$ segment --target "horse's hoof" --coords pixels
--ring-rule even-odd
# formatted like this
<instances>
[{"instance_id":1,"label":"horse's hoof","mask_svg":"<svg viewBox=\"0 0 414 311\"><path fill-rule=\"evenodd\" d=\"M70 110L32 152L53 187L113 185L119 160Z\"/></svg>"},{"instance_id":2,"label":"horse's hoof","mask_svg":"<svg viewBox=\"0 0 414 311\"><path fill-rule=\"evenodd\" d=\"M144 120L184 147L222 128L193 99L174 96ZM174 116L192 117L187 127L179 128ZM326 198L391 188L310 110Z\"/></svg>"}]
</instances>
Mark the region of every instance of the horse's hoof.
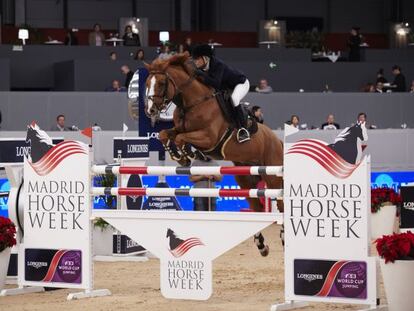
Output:
<instances>
[{"instance_id":1,"label":"horse's hoof","mask_svg":"<svg viewBox=\"0 0 414 311\"><path fill-rule=\"evenodd\" d=\"M260 254L264 257L268 256L269 252L269 246L267 245L265 245L264 248L260 249Z\"/></svg>"}]
</instances>

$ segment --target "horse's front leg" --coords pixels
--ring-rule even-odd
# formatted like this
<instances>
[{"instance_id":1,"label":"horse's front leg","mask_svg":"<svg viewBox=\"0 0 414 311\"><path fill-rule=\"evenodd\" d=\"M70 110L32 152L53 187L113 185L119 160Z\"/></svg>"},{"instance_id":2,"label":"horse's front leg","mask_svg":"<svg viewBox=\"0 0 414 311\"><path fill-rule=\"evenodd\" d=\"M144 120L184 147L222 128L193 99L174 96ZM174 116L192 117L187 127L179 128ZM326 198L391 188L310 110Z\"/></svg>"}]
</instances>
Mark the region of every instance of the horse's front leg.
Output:
<instances>
[{"instance_id":1,"label":"horse's front leg","mask_svg":"<svg viewBox=\"0 0 414 311\"><path fill-rule=\"evenodd\" d=\"M175 128L171 128L173 129L161 130L159 133L159 139L163 145L165 150L168 152L172 160L179 162L181 160L182 156L177 150L176 145L175 147L174 141L178 133L177 132Z\"/></svg>"},{"instance_id":2,"label":"horse's front leg","mask_svg":"<svg viewBox=\"0 0 414 311\"><path fill-rule=\"evenodd\" d=\"M180 152L183 156L182 162L178 162L183 166L187 166L191 164L191 159L195 159L195 154L191 150L191 145L195 145L201 147L199 148L208 149L212 142L208 134L205 130L191 131L193 132L181 133L177 134L175 140L175 144Z\"/></svg>"}]
</instances>

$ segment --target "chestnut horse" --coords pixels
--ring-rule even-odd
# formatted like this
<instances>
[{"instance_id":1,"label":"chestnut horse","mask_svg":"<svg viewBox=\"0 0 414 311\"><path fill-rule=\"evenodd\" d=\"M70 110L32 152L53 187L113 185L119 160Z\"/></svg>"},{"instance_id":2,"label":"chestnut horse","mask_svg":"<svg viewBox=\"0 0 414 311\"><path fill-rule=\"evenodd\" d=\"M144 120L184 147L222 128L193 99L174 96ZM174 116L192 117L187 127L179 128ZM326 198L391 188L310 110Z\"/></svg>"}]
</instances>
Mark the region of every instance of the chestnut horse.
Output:
<instances>
[{"instance_id":1,"label":"chestnut horse","mask_svg":"<svg viewBox=\"0 0 414 311\"><path fill-rule=\"evenodd\" d=\"M169 60L155 60L150 64L146 64L149 74L146 83L146 114L154 121L173 99L177 106L174 112L174 128L167 130L162 130L159 134L160 140L173 159L182 165L189 165L194 155L189 145L204 153L218 148L218 153L208 156L216 159L232 161L236 166L245 165L283 166L283 144L268 126L259 123L257 132L251 136L251 140L243 143L238 143L234 130L229 131L229 137L223 140L228 129L232 129L231 124L225 118L217 101L215 91L198 80L194 74L195 66L188 53L173 55ZM277 189L283 188L283 182L282 177L264 176L235 176L237 182L242 189L255 189L261 177L266 183L268 188ZM263 236L259 233L254 239L264 257L268 252L268 247L263 244ZM261 211L262 207L258 199L248 198L250 208L255 211ZM282 202L278 202L279 207L282 211Z\"/></svg>"}]
</instances>

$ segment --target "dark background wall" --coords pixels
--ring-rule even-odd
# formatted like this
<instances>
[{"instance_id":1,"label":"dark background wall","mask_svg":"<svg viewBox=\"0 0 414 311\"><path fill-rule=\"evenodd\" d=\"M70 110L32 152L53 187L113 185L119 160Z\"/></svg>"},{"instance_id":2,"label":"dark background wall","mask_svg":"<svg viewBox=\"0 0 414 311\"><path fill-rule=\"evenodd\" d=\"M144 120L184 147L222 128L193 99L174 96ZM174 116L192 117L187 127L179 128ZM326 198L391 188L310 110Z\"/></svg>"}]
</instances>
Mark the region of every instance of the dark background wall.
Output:
<instances>
[{"instance_id":1,"label":"dark background wall","mask_svg":"<svg viewBox=\"0 0 414 311\"><path fill-rule=\"evenodd\" d=\"M395 50L367 50L365 57L366 61L361 63L332 62L311 62L311 53L309 49L259 48L244 49L226 48L218 48L217 55L231 65L241 70L248 76L252 85L256 85L261 78L267 78L276 92L296 92L301 88L309 92L322 92L326 83L335 92L352 92L359 91L364 84L375 81L378 68L384 68L385 74L388 80L392 81L391 66L398 63L402 68L407 80L407 86L414 78L414 48ZM3 90L48 90L75 91L103 91L115 78L123 82L124 78L120 71L120 67L124 64L128 64L133 71L142 66L141 62L134 61L131 56L136 52L137 48L118 47L56 46L33 45L24 47L23 51L13 51L12 46L0 45L0 59L6 60L0 64L6 68L11 68L0 71L1 86ZM150 62L156 55L156 48L145 48L146 60ZM119 60L115 62L109 60L110 51L116 51ZM271 63L276 66L271 68Z\"/></svg>"},{"instance_id":2,"label":"dark background wall","mask_svg":"<svg viewBox=\"0 0 414 311\"><path fill-rule=\"evenodd\" d=\"M330 0L225 0L79 0L2 0L3 15L6 21L16 20L18 25L25 21L34 27L53 28L62 28L64 24L64 11L67 10L67 27L89 28L96 22L101 23L105 28L116 29L118 18L131 16L148 17L150 30L200 30L223 31L256 31L260 19L279 17L305 17L320 18L323 22L325 32L346 32L354 25L360 25L363 31L369 33L382 33L388 31L388 21L399 19L414 23L414 4L412 0L372 0L354 1ZM17 11L25 4L27 9L21 11Z\"/></svg>"},{"instance_id":3,"label":"dark background wall","mask_svg":"<svg viewBox=\"0 0 414 311\"><path fill-rule=\"evenodd\" d=\"M260 105L264 112L265 122L268 126L274 129L280 128L294 114L299 114L301 124L305 123L310 127L319 127L325 120L328 113L334 113L339 124L345 126L355 122L357 114L362 111L368 114L369 123L374 124L381 128L400 128L402 123L406 123L409 128L414 128L414 115L413 94L379 94L357 93L285 93L265 94L249 93L245 99L252 105ZM46 129L54 125L56 116L61 113L65 114L68 126L75 125L82 128L98 123L104 130L118 130L122 129L122 123L126 123L131 130L137 129L137 123L129 117L127 109L127 97L125 93L103 93L67 92L0 92L0 109L3 115L3 122L1 126L3 130L21 130L32 121L36 120Z\"/></svg>"}]
</instances>

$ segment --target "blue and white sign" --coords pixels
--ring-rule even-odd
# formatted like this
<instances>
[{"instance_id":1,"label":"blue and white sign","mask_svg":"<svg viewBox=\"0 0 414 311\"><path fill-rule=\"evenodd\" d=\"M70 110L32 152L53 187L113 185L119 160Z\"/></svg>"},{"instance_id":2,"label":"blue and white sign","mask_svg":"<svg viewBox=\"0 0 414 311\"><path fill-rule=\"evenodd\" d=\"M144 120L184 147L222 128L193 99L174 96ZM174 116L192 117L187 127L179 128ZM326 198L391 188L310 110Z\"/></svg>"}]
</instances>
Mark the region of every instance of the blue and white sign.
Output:
<instances>
[{"instance_id":1,"label":"blue and white sign","mask_svg":"<svg viewBox=\"0 0 414 311\"><path fill-rule=\"evenodd\" d=\"M123 159L128 159L137 158L142 159L149 158L149 138L145 137L115 137L113 141L113 156L116 160L119 156Z\"/></svg>"}]
</instances>

